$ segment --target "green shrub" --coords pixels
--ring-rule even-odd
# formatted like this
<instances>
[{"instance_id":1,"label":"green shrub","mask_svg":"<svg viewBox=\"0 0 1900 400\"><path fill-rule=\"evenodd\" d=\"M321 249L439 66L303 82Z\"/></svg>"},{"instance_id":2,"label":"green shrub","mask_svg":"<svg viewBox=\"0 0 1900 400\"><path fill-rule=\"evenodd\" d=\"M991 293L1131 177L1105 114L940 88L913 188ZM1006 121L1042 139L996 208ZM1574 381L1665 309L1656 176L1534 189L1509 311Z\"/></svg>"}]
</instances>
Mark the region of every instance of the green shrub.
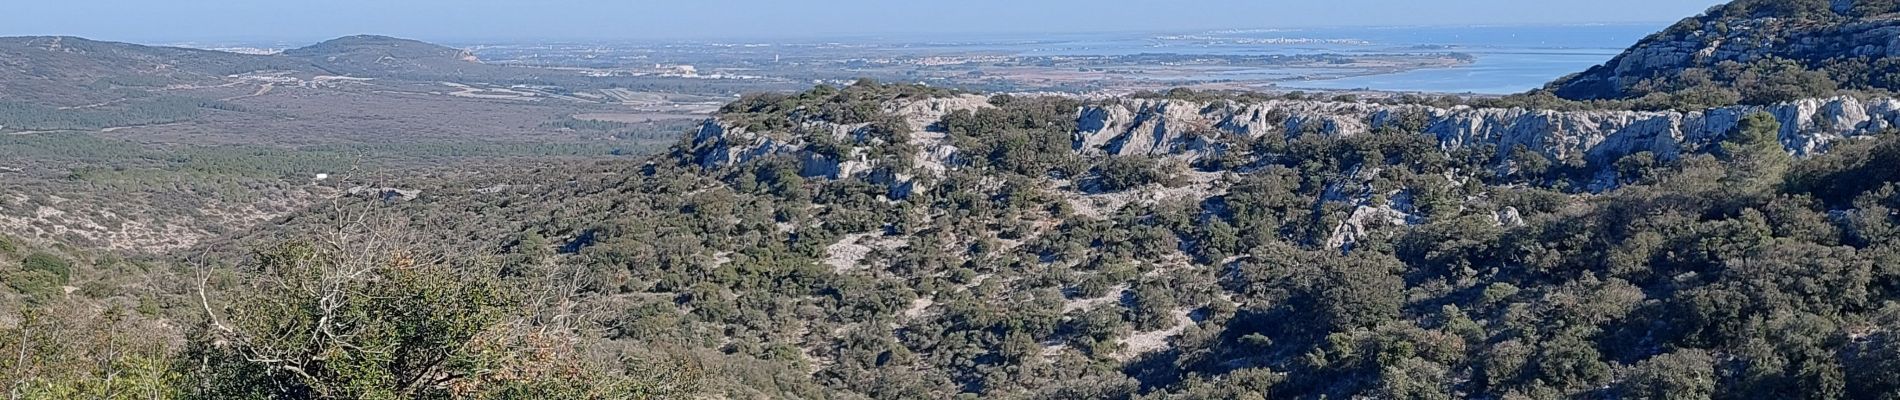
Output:
<instances>
[{"instance_id":1,"label":"green shrub","mask_svg":"<svg viewBox=\"0 0 1900 400\"><path fill-rule=\"evenodd\" d=\"M49 273L58 278L56 283L63 285L70 281L72 273L71 263L55 255L44 253L36 253L26 257L22 263L22 268L27 271L40 271Z\"/></svg>"},{"instance_id":2,"label":"green shrub","mask_svg":"<svg viewBox=\"0 0 1900 400\"><path fill-rule=\"evenodd\" d=\"M58 275L50 272L37 270L24 270L22 271L11 271L0 278L4 278L7 285L17 292L27 296L30 303L43 303L58 296L61 291L61 282Z\"/></svg>"},{"instance_id":3,"label":"green shrub","mask_svg":"<svg viewBox=\"0 0 1900 400\"><path fill-rule=\"evenodd\" d=\"M1142 157L1113 157L1095 167L1096 180L1103 190L1120 191L1156 183L1171 185L1179 178L1176 172L1156 160Z\"/></svg>"}]
</instances>

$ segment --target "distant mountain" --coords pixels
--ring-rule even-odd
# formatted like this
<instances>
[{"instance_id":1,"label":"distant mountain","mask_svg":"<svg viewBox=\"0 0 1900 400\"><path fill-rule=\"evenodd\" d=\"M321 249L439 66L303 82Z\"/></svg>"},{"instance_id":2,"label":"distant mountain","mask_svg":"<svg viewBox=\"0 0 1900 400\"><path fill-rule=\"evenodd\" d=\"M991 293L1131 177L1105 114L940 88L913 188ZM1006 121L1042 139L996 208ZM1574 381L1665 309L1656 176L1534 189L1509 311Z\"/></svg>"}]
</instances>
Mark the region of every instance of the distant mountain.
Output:
<instances>
[{"instance_id":1,"label":"distant mountain","mask_svg":"<svg viewBox=\"0 0 1900 400\"><path fill-rule=\"evenodd\" d=\"M459 59L473 62L472 54L466 51L415 40L373 35L358 35L333 39L310 46L284 51L283 55L303 58L326 57L352 58L361 56L390 57L408 59Z\"/></svg>"},{"instance_id":2,"label":"distant mountain","mask_svg":"<svg viewBox=\"0 0 1900 400\"><path fill-rule=\"evenodd\" d=\"M575 74L533 68L482 64L466 51L417 41L380 36L349 36L281 53L264 55L98 41L72 37L0 37L0 133L103 130L108 128L159 125L196 120L213 112L239 112L245 107L228 102L268 93L277 86L319 81L322 75L373 79L394 84L411 83L463 82L500 84L562 82L585 86L588 78Z\"/></svg>"},{"instance_id":3,"label":"distant mountain","mask_svg":"<svg viewBox=\"0 0 1900 400\"><path fill-rule=\"evenodd\" d=\"M121 90L140 90L218 82L226 75L268 69L292 69L307 68L307 63L278 57L239 54L214 51L97 41L71 37L0 37L0 101L34 103L44 105L76 105L122 98Z\"/></svg>"},{"instance_id":4,"label":"distant mountain","mask_svg":"<svg viewBox=\"0 0 1900 400\"><path fill-rule=\"evenodd\" d=\"M160 93L226 84L232 75L266 71L426 81L469 79L497 80L536 75L536 71L482 64L468 51L407 39L367 35L344 37L273 55L242 54L218 51L99 41L73 37L0 37L0 114L46 114L36 107L72 107L116 104L130 98L147 98ZM0 125L7 125L8 118L0 117Z\"/></svg>"},{"instance_id":5,"label":"distant mountain","mask_svg":"<svg viewBox=\"0 0 1900 400\"><path fill-rule=\"evenodd\" d=\"M1742 0L1712 8L1647 38L1605 64L1554 82L1545 89L1560 97L1575 100L1632 99L1672 100L1672 104L1719 105L1726 103L1764 104L1830 95L1840 89L1863 90L1891 90L1900 87L1900 14L1900 2L1887 0Z\"/></svg>"},{"instance_id":6,"label":"distant mountain","mask_svg":"<svg viewBox=\"0 0 1900 400\"><path fill-rule=\"evenodd\" d=\"M372 35L359 35L335 39L307 47L285 51L283 56L307 61L318 67L333 73L355 75L428 75L445 74L454 75L485 71L496 67L482 65L471 52L414 40Z\"/></svg>"}]
</instances>

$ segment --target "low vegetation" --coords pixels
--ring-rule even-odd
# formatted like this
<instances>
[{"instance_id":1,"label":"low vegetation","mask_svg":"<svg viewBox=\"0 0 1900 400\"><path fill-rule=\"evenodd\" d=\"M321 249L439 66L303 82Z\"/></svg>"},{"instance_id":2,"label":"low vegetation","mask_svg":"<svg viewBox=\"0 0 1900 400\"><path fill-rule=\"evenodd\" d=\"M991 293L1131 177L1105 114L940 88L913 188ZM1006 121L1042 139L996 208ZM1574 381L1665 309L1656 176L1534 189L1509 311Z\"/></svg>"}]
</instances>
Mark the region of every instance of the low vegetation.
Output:
<instances>
[{"instance_id":1,"label":"low vegetation","mask_svg":"<svg viewBox=\"0 0 1900 400\"><path fill-rule=\"evenodd\" d=\"M1833 95L1842 90L1881 95L1891 94L1900 84L1900 66L1890 57L1880 57L1832 44L1871 40L1853 36L1900 10L1900 5L1888 0L1849 1L1805 0L1740 0L1712 8L1704 15L1687 19L1637 44L1634 52L1585 72L1559 80L1540 93L1576 100L1607 100L1641 109L1691 109L1738 104L1760 105ZM1697 53L1677 61L1657 61L1661 65L1646 65L1645 54L1673 51ZM1763 43L1769 45L1738 47L1732 43ZM1663 46L1690 46L1670 49Z\"/></svg>"},{"instance_id":2,"label":"low vegetation","mask_svg":"<svg viewBox=\"0 0 1900 400\"><path fill-rule=\"evenodd\" d=\"M996 95L985 108L951 112L920 133L891 104L960 94L946 89L866 82L797 93L748 95L725 107L717 120L750 133L793 139L804 147L714 167L694 161L691 137L663 155L615 158L621 145L367 141L299 146L161 146L88 133L0 137L0 156L32 157L45 163L0 173L0 182L29 182L2 193L0 251L0 394L23 399L1049 398L1053 399L1482 398L1893 398L1900 381L1900 132L1847 140L1825 154L1796 159L1785 150L1773 115L1751 114L1715 145L1682 155L1634 154L1606 165L1555 159L1527 147L1447 146L1407 122L1352 136L1299 132L1211 136L1224 150L1210 159L1098 155L1075 148L1080 99ZM1869 87L1803 60L1719 64L1646 83L1644 94L1576 102L1546 91L1498 99L1333 97L1329 101L1638 108L1761 102ZM137 223L118 216L151 212L189 220L219 218L192 201L242 192L267 200L316 197L160 254L90 246L72 227ZM1830 21L1891 11L1893 2L1858 2L1844 14L1818 1L1747 1L1716 10L1720 14ZM413 176L364 178L316 175L367 161L438 163ZM602 137L633 135L634 126L557 117L529 123ZM1175 90L1138 97L1196 100L1311 99L1304 93L1269 95ZM937 137L958 150L939 170L917 168L918 142ZM813 173L804 163L862 155L864 174ZM387 38L359 37L325 45L346 50ZM850 126L857 140L834 139L831 126ZM401 73L430 74L433 64L418 64Z\"/></svg>"},{"instance_id":3,"label":"low vegetation","mask_svg":"<svg viewBox=\"0 0 1900 400\"><path fill-rule=\"evenodd\" d=\"M788 154L715 170L676 160L553 165L467 181L421 183L427 191L456 194L409 202L350 202L306 212L249 239L208 248L201 261L170 266L16 247L14 273L85 283L119 270L148 280L109 279L71 294L17 292L26 316L91 302L102 314L31 320L9 335L36 361L102 356L115 362L75 365L38 361L14 393L166 393L173 396L298 398L951 397L1116 398L1654 396L1874 398L1900 389L1893 364L1900 353L1900 219L1891 163L1878 162L1900 137L1880 136L1820 157L1796 161L1780 150L1773 118L1751 117L1715 151L1668 160L1640 154L1617 164L1622 187L1593 196L1571 192L1566 168L1496 170L1484 150L1448 152L1413 132L1391 131L1344 137L1308 135L1241 146L1231 169L1186 168L1167 160L1086 156L1037 144L1064 129L1061 98L1000 98L993 109L949 115L939 126L976 156L897 201L869 177L801 177ZM33 348L41 332L82 332L98 346ZM335 221L376 221L429 228L386 237ZM183 320L165 341L126 327ZM1405 224L1363 220L1369 209L1402 213ZM867 248L853 264L836 264L840 244ZM1098 181L1099 192L1056 185L1070 179ZM98 376L123 376L108 392L96 386ZM1102 208L1096 198L1132 198L1123 206ZM1205 195L1150 198L1155 189ZM536 186L548 176L568 177L568 184ZM375 241L337 241L338 231ZM1340 236L1349 223L1364 233Z\"/></svg>"}]
</instances>

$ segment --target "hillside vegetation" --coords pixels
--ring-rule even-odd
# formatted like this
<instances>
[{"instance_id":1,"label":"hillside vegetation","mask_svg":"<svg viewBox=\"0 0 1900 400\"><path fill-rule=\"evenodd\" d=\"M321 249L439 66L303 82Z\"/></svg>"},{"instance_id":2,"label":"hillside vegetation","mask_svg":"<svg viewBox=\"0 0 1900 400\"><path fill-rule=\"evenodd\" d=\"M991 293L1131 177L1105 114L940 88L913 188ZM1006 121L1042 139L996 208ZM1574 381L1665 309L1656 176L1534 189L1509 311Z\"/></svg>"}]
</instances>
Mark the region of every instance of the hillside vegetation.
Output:
<instances>
[{"instance_id":1,"label":"hillside vegetation","mask_svg":"<svg viewBox=\"0 0 1900 400\"><path fill-rule=\"evenodd\" d=\"M1768 104L1802 98L1828 96L1840 90L1888 93L1900 87L1900 67L1892 56L1900 53L1892 40L1900 36L1900 4L1890 0L1741 0L1711 8L1706 14L1686 19L1642 41L1608 63L1552 83L1547 90L1559 97L1576 100L1635 100L1642 103L1688 108L1737 104Z\"/></svg>"},{"instance_id":2,"label":"hillside vegetation","mask_svg":"<svg viewBox=\"0 0 1900 400\"><path fill-rule=\"evenodd\" d=\"M345 397L509 396L561 388L563 396L605 398L662 389L731 397L876 398L1012 397L1065 398L1573 397L1874 398L1900 390L1900 249L1894 164L1882 162L1900 137L1881 135L1818 157L1794 160L1776 143L1774 118L1751 116L1720 147L1675 159L1633 157L1620 164L1623 186L1586 196L1555 187L1560 172L1523 167L1499 174L1485 157L1442 150L1427 137L1396 130L1349 136L1270 136L1218 165L1168 158L1081 154L1065 147L1077 104L1065 98L996 98L980 110L951 112L922 131L839 137L811 125L790 137L834 138L810 152L847 156L915 152L889 147L940 134L969 153L940 173L880 156L872 173L841 176L806 173L804 150L707 168L686 148L654 161L569 165L424 187L439 195L406 202L352 201L307 212L237 242L208 244L210 268L182 266L141 273L172 284L150 291L125 283L66 295L42 289L118 267L97 261L64 267L21 253L22 297L101 305L117 321L189 320L168 341L185 345L109 354L152 358L152 385L185 396ZM789 108L731 107L733 121L800 117L804 109L885 109L857 121L901 120L894 95L919 89L867 84L751 103L833 105ZM449 346L440 365L377 356L376 345L412 340ZM66 390L113 371L71 367L77 372L34 372L24 390ZM342 297L300 299L306 285L338 278ZM286 334L349 337L348 346L264 340ZM150 343L133 330L91 330L109 343ZM915 175L917 189L895 198L886 177ZM389 331L336 318L442 329ZM479 364L527 368L520 372L458 373ZM443 386L414 386L405 373L445 379ZM567 335L553 347L529 347L545 334ZM458 353L481 345L500 345L498 352Z\"/></svg>"},{"instance_id":3,"label":"hillside vegetation","mask_svg":"<svg viewBox=\"0 0 1900 400\"><path fill-rule=\"evenodd\" d=\"M1894 399L1900 392L1900 135L1886 117L1864 115L1891 102L1839 98L1720 109L1682 108L1666 113L1463 107L1451 100L1414 98L1446 107L1179 90L1114 99L982 94L865 80L852 85L742 96L658 155L579 158L601 147L428 147L405 136L272 153L241 145L158 150L88 135L8 137L0 154L60 161L25 173L68 172L57 188L124 188L106 199L49 193L0 197L0 211L47 220L114 221L109 206L70 215L61 209L139 196L180 210L178 192L225 199L225 191L299 203L161 253L114 251L33 235L0 234L0 393L20 399L623 399L778 398L829 399L1001 398L1072 399L1467 398ZM1633 56L1558 83L1550 91L1474 103L1592 108L1748 103L1883 87L1836 74L1860 58L1835 53L1750 59L1781 71L1723 62L1642 64ZM1883 22L1893 2L1742 1L1684 24L1737 24L1781 38ZM414 150L435 149L410 163L514 150L486 167L441 167L402 177L301 177L346 166L352 157ZM373 36L319 44L327 68L357 68L415 56L440 61L454 51ZM1713 77L1695 90L1660 89L1700 68L1738 68L1735 76L1833 87L1823 91ZM535 129L608 132L627 126L565 118L537 121ZM436 74L495 70L428 63L395 73ZM1704 38L1673 27L1631 53L1671 38Z\"/></svg>"}]
</instances>

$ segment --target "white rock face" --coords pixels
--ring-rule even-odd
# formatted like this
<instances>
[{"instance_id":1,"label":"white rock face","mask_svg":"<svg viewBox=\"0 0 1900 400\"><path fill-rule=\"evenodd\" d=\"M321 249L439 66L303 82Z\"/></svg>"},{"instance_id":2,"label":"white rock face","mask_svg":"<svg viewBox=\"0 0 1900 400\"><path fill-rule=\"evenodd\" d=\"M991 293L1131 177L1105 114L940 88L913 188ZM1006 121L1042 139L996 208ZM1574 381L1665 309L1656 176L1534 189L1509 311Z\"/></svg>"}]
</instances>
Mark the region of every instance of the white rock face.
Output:
<instances>
[{"instance_id":1,"label":"white rock face","mask_svg":"<svg viewBox=\"0 0 1900 400\"><path fill-rule=\"evenodd\" d=\"M1702 150L1726 137L1746 114L1765 111L1774 115L1784 124L1780 139L1794 155L1818 154L1840 138L1877 133L1900 124L1900 101L1891 99L1863 102L1851 97L1804 100L1767 107L1736 106L1689 112L1586 111L1570 112L1520 109L1436 108L1423 106L1307 101L1271 101L1245 104L1225 103L1205 104L1171 100L1125 100L1081 109L1075 149L1085 154L1203 157L1217 155L1221 148L1219 135L1232 135L1251 139L1267 135L1294 137L1307 134L1350 136L1413 124L1399 131L1416 130L1436 138L1444 149L1490 146L1502 157L1518 145L1558 160L1577 159L1607 164L1628 155L1647 151L1667 158Z\"/></svg>"},{"instance_id":2,"label":"white rock face","mask_svg":"<svg viewBox=\"0 0 1900 400\"><path fill-rule=\"evenodd\" d=\"M703 122L683 156L691 163L706 168L718 168L742 164L761 158L780 154L795 155L799 163L800 175L809 178L841 179L867 177L888 187L892 198L907 198L914 189L915 174L880 173L877 163L866 156L863 148L888 144L876 138L870 124L837 124L821 121L808 122L798 128L798 132L750 132L743 127L715 118ZM950 113L992 107L985 96L963 95L954 97L894 102L885 105L884 111L902 117L912 130L908 144L917 149L911 161L916 170L939 174L956 164L958 150L944 133L931 130L931 126ZM826 136L834 143L846 145L843 154L820 154L809 150L812 135Z\"/></svg>"},{"instance_id":3,"label":"white rock face","mask_svg":"<svg viewBox=\"0 0 1900 400\"><path fill-rule=\"evenodd\" d=\"M1413 224L1414 216L1389 207L1358 206L1346 220L1336 226L1328 240L1327 247L1331 249L1339 249L1346 248L1368 237L1369 230L1377 224L1389 226L1404 226Z\"/></svg>"},{"instance_id":4,"label":"white rock face","mask_svg":"<svg viewBox=\"0 0 1900 400\"><path fill-rule=\"evenodd\" d=\"M1707 150L1725 138L1747 114L1770 112L1783 124L1780 140L1792 154L1805 156L1823 152L1836 141L1900 127L1900 101L1889 99L1866 101L1845 97L1810 99L1770 106L1737 106L1685 112L1593 111L1562 111L1458 107L1450 108L1323 101L1277 100L1253 103L1221 101L1206 103L1173 100L1111 99L1077 109L1078 130L1073 133L1072 150L1085 155L1150 156L1195 159L1219 156L1234 143L1274 135L1292 138L1304 135L1421 134L1435 139L1442 149L1484 149L1494 152L1501 167L1512 150L1520 146L1555 160L1572 160L1607 166L1628 155L1646 151L1666 159ZM867 178L889 187L893 198L904 198L914 190L914 175L939 175L962 164L959 150L945 134L930 128L947 114L991 107L984 96L968 96L888 103L885 110L903 117L915 130L910 136L913 169L901 175L880 170L877 160L867 159L865 150L881 145L865 124L851 125L810 122L793 132L752 132L716 119L705 121L684 155L686 161L707 168L730 166L777 154L795 156L805 177L834 179ZM824 155L808 150L811 135L822 135L843 146L842 154Z\"/></svg>"},{"instance_id":5,"label":"white rock face","mask_svg":"<svg viewBox=\"0 0 1900 400\"><path fill-rule=\"evenodd\" d=\"M708 168L730 166L751 161L757 158L775 153L783 147L779 141L769 136L754 134L741 127L730 127L715 120L709 120L702 124L700 130L695 134L693 156L696 164Z\"/></svg>"}]
</instances>

